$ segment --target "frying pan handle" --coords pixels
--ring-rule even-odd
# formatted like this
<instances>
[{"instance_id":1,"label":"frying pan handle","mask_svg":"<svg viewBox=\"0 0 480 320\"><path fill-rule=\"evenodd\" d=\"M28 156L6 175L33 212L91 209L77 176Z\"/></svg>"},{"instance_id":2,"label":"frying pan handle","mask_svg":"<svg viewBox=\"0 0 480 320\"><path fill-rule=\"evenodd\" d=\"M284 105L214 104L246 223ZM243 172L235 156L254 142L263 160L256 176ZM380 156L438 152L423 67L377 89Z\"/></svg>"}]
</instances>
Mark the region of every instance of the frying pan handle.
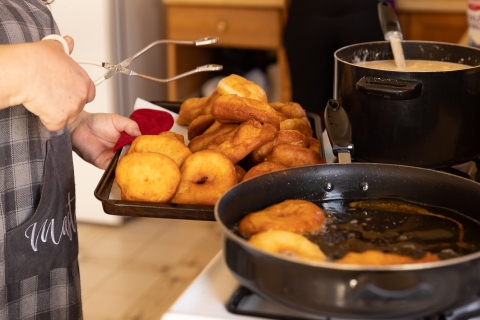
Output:
<instances>
[{"instance_id":1,"label":"frying pan handle","mask_svg":"<svg viewBox=\"0 0 480 320\"><path fill-rule=\"evenodd\" d=\"M405 289L398 290L394 290L381 288L372 283L368 283L363 286L356 288L355 295L357 299L367 301L384 301L385 299L396 300L405 300L420 299L434 296L435 292L433 287L429 284L425 282L420 282L413 287Z\"/></svg>"},{"instance_id":2,"label":"frying pan handle","mask_svg":"<svg viewBox=\"0 0 480 320\"><path fill-rule=\"evenodd\" d=\"M367 94L393 100L410 100L418 98L422 92L422 85L421 81L409 80L385 79L369 76L371 77L364 77L359 80L356 85L356 89Z\"/></svg>"},{"instance_id":3,"label":"frying pan handle","mask_svg":"<svg viewBox=\"0 0 480 320\"><path fill-rule=\"evenodd\" d=\"M329 99L324 113L325 123L328 136L331 143L334 155L338 157L338 153L347 154L352 154L354 150L354 147L352 143L352 130L348 115L342 106L341 107L338 101L334 99Z\"/></svg>"}]
</instances>

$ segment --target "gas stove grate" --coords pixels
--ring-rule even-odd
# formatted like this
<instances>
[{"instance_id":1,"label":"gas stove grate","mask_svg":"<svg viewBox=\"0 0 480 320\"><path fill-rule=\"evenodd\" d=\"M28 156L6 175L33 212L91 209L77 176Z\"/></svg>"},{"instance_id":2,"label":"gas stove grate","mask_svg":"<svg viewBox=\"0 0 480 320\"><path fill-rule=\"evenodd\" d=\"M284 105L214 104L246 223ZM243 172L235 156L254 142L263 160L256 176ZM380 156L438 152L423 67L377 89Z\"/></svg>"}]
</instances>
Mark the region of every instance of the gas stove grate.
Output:
<instances>
[{"instance_id":1,"label":"gas stove grate","mask_svg":"<svg viewBox=\"0 0 480 320\"><path fill-rule=\"evenodd\" d=\"M251 306L247 306L246 300L254 298L258 301L262 300L256 294L247 288L243 287L239 287L232 295L227 305L227 310L234 314L260 318L279 320L335 320L327 316L315 316L309 317L301 315L297 315L287 314L290 312L280 308L261 310L262 308L257 309ZM464 310L458 310L454 312L448 312L444 314L435 315L435 316L424 317L417 320L465 320L480 319L480 309L476 308L476 309L466 311Z\"/></svg>"},{"instance_id":2,"label":"gas stove grate","mask_svg":"<svg viewBox=\"0 0 480 320\"><path fill-rule=\"evenodd\" d=\"M286 315L280 310L270 311L272 310L265 311L261 311L253 309L250 307L245 307L244 304L245 301L252 297L259 297L253 292L245 287L241 287L234 292L227 305L227 310L234 314L260 318L265 318L277 320L315 320L319 319L330 320L330 317L317 318L319 317L312 318L294 315Z\"/></svg>"}]
</instances>

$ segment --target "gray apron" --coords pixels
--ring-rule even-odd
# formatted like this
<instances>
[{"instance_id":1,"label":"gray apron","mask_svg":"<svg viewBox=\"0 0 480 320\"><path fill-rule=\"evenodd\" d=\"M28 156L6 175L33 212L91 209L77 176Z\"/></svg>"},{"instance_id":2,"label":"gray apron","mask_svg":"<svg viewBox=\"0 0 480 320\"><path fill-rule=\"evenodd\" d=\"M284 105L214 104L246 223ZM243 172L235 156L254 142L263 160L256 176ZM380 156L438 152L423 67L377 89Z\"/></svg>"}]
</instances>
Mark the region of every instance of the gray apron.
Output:
<instances>
[{"instance_id":1,"label":"gray apron","mask_svg":"<svg viewBox=\"0 0 480 320\"><path fill-rule=\"evenodd\" d=\"M44 182L40 200L33 216L19 227L7 232L6 237L5 267L7 288L6 292L7 314L8 319L82 319L80 284L78 264L78 246L77 229L75 215L75 189L71 142L69 133L66 129L63 134L53 136L47 143L47 149Z\"/></svg>"}]
</instances>

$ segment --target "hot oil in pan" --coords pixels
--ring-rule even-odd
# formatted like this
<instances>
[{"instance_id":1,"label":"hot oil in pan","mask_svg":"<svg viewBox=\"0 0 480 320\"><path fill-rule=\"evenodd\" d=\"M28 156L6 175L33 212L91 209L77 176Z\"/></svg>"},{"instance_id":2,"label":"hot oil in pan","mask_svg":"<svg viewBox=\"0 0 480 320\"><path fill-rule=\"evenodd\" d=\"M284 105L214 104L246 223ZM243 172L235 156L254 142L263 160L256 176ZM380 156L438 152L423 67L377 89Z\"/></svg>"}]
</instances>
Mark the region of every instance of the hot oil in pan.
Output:
<instances>
[{"instance_id":1,"label":"hot oil in pan","mask_svg":"<svg viewBox=\"0 0 480 320\"><path fill-rule=\"evenodd\" d=\"M471 253L480 250L480 223L457 212L442 208L408 203L404 201L390 200L377 200L359 201L337 200L332 201L317 203L324 211L326 216L324 229L320 233L313 235L306 235L310 240L318 244L326 255L331 259L337 259L342 257L349 251L361 252L367 250L377 250L420 258L428 251L437 254L441 260Z\"/></svg>"}]
</instances>

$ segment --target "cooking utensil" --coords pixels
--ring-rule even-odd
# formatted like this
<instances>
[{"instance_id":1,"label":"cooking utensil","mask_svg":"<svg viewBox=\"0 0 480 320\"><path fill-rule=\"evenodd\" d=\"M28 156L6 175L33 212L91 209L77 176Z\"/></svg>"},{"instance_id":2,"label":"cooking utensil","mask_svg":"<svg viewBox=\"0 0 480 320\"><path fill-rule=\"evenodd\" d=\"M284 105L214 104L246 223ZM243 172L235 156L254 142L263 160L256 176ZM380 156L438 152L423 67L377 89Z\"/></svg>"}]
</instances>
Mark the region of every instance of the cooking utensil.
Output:
<instances>
[{"instance_id":1,"label":"cooking utensil","mask_svg":"<svg viewBox=\"0 0 480 320\"><path fill-rule=\"evenodd\" d=\"M419 41L402 41L405 59L444 61L462 63L473 67L465 70L416 72L379 70L355 65L361 61L386 60L393 59L389 41L354 44L335 51L335 80L334 96L348 113L353 128L352 141L356 148L354 159L359 161L408 165L430 168L440 168L467 162L480 156L480 127L478 123L480 115L480 50L475 48L446 43Z\"/></svg>"},{"instance_id":2,"label":"cooking utensil","mask_svg":"<svg viewBox=\"0 0 480 320\"><path fill-rule=\"evenodd\" d=\"M164 83L176 80L187 76L196 73L208 71L218 71L223 69L223 66L216 64L209 64L198 67L190 71L165 79L158 78L139 73L127 68L132 62L134 60L153 47L160 44L168 44L191 45L199 46L206 45L218 42L218 37L207 37L192 41L170 40L158 40L150 44L138 52L117 64L88 59L73 59L80 64L87 64L99 66L109 70L108 72L94 82L95 86L97 86L106 80L119 73L125 74L131 76L136 76L155 81ZM69 55L68 45L63 37L53 34L45 37L41 40L55 40L60 42L64 46L64 51Z\"/></svg>"},{"instance_id":3,"label":"cooking utensil","mask_svg":"<svg viewBox=\"0 0 480 320\"><path fill-rule=\"evenodd\" d=\"M344 265L326 262L301 262L295 259L263 251L251 245L234 231L236 223L247 214L288 199L303 199L316 202L325 202L337 200L352 200L397 199L456 211L464 215L471 223L464 224L465 232L478 234L480 219L480 183L446 173L417 167L387 164L349 163L317 165L293 168L267 174L241 183L224 194L215 206L215 217L222 230L223 240L223 251L227 266L239 282L266 300L289 307L304 313L354 319L394 319L419 318L455 309L477 299L480 291L480 252L436 262L387 266ZM343 119L347 114L336 101L330 101L325 112L325 120L328 129L337 128L329 132L335 154L349 153L353 150L348 139L350 129Z\"/></svg>"},{"instance_id":4,"label":"cooking utensil","mask_svg":"<svg viewBox=\"0 0 480 320\"><path fill-rule=\"evenodd\" d=\"M397 16L389 2L385 1L377 3L377 6L380 24L384 35L385 40L390 41L392 51L396 65L398 68L402 69L406 67L406 65L401 42L403 40L403 36Z\"/></svg>"}]
</instances>

